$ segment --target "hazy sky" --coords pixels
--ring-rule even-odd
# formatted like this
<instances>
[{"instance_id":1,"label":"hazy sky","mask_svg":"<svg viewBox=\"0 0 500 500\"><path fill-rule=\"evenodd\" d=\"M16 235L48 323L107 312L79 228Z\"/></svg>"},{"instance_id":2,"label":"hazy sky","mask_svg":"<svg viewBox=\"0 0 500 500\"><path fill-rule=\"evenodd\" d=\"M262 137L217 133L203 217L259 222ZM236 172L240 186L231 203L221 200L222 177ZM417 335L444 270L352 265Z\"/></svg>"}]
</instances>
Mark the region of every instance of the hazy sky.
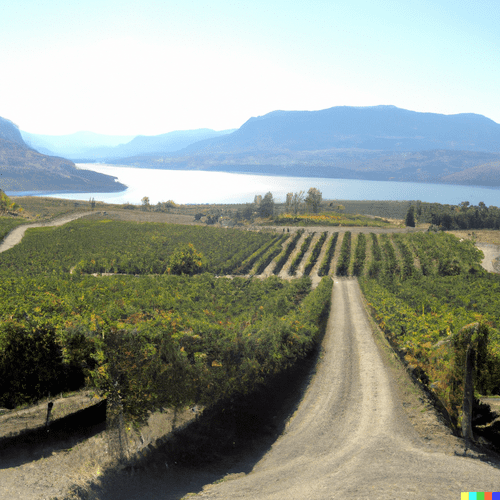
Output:
<instances>
[{"instance_id":1,"label":"hazy sky","mask_svg":"<svg viewBox=\"0 0 500 500\"><path fill-rule=\"evenodd\" d=\"M310 0L301 2L268 0L199 0L96 0L4 0L0 10L0 116L12 120L24 131L42 134L67 134L84 130L107 134L160 134L175 130L206 128L221 130L239 127L251 117L277 110L318 110L340 105L359 106L390 104L406 109L449 114L469 112L482 114L500 124L500 6L497 0Z\"/></svg>"}]
</instances>

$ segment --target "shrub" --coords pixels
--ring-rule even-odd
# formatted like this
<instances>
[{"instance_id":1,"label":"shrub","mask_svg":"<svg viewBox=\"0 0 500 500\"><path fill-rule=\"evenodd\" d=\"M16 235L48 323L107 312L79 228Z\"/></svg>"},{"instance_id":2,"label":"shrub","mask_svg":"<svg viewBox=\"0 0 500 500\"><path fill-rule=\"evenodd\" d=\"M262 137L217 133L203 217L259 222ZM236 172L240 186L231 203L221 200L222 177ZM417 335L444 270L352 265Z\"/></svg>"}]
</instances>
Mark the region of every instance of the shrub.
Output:
<instances>
[{"instance_id":1,"label":"shrub","mask_svg":"<svg viewBox=\"0 0 500 500\"><path fill-rule=\"evenodd\" d=\"M183 274L190 275L201 273L206 265L205 259L201 253L196 251L193 245L190 242L187 247L176 250L171 256L169 261L169 265L167 269L168 274L172 274L179 275Z\"/></svg>"}]
</instances>

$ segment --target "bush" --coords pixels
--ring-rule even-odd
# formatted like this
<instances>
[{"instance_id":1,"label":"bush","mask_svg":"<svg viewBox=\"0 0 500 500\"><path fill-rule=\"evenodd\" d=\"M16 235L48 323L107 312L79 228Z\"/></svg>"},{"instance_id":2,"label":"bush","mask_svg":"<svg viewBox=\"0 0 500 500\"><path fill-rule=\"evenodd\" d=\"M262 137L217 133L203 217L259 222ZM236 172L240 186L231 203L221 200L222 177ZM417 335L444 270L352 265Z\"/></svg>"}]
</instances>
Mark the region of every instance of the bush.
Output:
<instances>
[{"instance_id":1,"label":"bush","mask_svg":"<svg viewBox=\"0 0 500 500\"><path fill-rule=\"evenodd\" d=\"M183 275L181 274L192 275L201 273L206 265L205 259L201 253L196 251L196 250L190 242L187 247L176 250L171 256L169 261L169 265L167 269L168 274Z\"/></svg>"}]
</instances>

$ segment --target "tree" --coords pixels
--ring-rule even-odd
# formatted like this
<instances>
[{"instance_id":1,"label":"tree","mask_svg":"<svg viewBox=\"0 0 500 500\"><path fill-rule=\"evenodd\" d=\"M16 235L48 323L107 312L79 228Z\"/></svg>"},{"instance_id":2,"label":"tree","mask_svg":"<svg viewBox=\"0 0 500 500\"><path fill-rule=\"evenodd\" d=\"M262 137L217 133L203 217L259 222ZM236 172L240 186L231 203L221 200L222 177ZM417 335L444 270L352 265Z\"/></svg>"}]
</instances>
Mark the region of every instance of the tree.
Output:
<instances>
[{"instance_id":1,"label":"tree","mask_svg":"<svg viewBox=\"0 0 500 500\"><path fill-rule=\"evenodd\" d=\"M322 199L322 193L316 188L310 188L308 191L308 195L305 201L311 208L314 213L318 213L319 209Z\"/></svg>"},{"instance_id":2,"label":"tree","mask_svg":"<svg viewBox=\"0 0 500 500\"><path fill-rule=\"evenodd\" d=\"M412 205L411 205L408 210L407 215L406 213L405 223L407 227L415 227L415 207Z\"/></svg>"},{"instance_id":3,"label":"tree","mask_svg":"<svg viewBox=\"0 0 500 500\"><path fill-rule=\"evenodd\" d=\"M243 213L243 218L247 220L252 220L253 214L253 208L251 204L247 204L243 210L242 215Z\"/></svg>"},{"instance_id":4,"label":"tree","mask_svg":"<svg viewBox=\"0 0 500 500\"><path fill-rule=\"evenodd\" d=\"M448 230L451 229L453 222L452 216L447 213L446 213L442 215L441 220L441 224L444 230Z\"/></svg>"},{"instance_id":5,"label":"tree","mask_svg":"<svg viewBox=\"0 0 500 500\"><path fill-rule=\"evenodd\" d=\"M149 210L150 206L149 197L146 197L146 196L141 199L142 205L142 210L146 210L145 211Z\"/></svg>"},{"instance_id":6,"label":"tree","mask_svg":"<svg viewBox=\"0 0 500 500\"><path fill-rule=\"evenodd\" d=\"M459 204L460 210L460 211L464 212L468 212L467 211L470 205L470 202L466 201L464 201Z\"/></svg>"},{"instance_id":7,"label":"tree","mask_svg":"<svg viewBox=\"0 0 500 500\"><path fill-rule=\"evenodd\" d=\"M273 196L271 192L268 192L264 197L261 202L259 208L259 213L261 217L270 217L273 215L274 209L274 201Z\"/></svg>"},{"instance_id":8,"label":"tree","mask_svg":"<svg viewBox=\"0 0 500 500\"><path fill-rule=\"evenodd\" d=\"M292 196L291 201L291 208L293 212L296 215L298 213L300 206L304 200L304 191L299 191L298 193L294 193Z\"/></svg>"}]
</instances>

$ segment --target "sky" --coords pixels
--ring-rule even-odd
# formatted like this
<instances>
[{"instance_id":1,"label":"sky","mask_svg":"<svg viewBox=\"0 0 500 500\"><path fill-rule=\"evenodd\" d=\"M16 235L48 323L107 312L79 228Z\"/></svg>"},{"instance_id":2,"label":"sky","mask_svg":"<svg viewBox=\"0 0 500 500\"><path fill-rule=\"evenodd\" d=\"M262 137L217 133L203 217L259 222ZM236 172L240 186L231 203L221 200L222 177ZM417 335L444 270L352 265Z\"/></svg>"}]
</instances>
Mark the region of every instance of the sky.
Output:
<instances>
[{"instance_id":1,"label":"sky","mask_svg":"<svg viewBox=\"0 0 500 500\"><path fill-rule=\"evenodd\" d=\"M300 2L273 0L139 0L18 0L2 2L0 18L0 115L14 122L25 132L58 136L83 131L114 135L157 135L172 131L205 128L220 130L238 128L251 117L277 110L318 110L338 106L392 105L416 111L448 114L478 113L500 124L500 7L497 0L311 0Z\"/></svg>"}]
</instances>

